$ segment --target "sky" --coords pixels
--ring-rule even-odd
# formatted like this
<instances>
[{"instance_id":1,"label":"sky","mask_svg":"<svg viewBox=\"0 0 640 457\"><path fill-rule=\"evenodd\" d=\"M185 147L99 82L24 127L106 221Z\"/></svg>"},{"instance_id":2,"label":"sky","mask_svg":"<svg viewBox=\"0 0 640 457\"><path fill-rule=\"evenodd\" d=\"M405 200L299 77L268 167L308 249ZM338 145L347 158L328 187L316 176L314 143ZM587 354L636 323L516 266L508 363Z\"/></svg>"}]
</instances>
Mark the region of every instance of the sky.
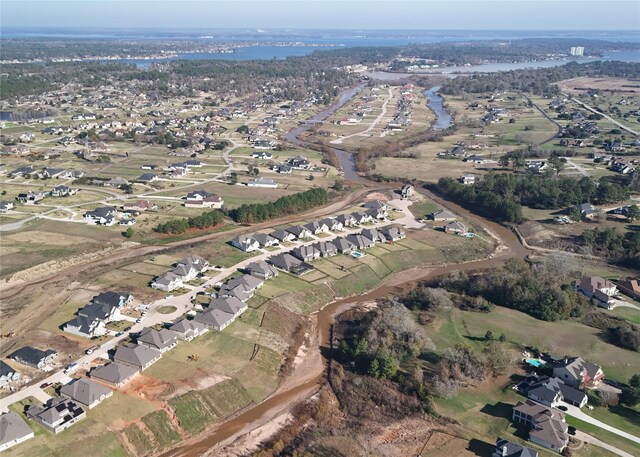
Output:
<instances>
[{"instance_id":1,"label":"sky","mask_svg":"<svg viewBox=\"0 0 640 457\"><path fill-rule=\"evenodd\" d=\"M458 30L640 30L640 0L613 0L446 0L383 0L291 0L283 1L261 0L184 0L164 1L142 0L39 0L0 0L0 26L11 28L142 28L175 29L331 29Z\"/></svg>"}]
</instances>

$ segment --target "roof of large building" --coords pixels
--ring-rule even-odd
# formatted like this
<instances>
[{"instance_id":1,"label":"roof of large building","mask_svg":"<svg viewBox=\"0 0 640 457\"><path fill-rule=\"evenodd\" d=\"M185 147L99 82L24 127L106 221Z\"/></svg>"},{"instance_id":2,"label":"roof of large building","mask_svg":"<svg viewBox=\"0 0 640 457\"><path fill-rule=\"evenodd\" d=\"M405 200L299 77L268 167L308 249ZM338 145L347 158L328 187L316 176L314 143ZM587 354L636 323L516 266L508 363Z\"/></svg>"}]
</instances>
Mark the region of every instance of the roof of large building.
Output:
<instances>
[{"instance_id":1,"label":"roof of large building","mask_svg":"<svg viewBox=\"0 0 640 457\"><path fill-rule=\"evenodd\" d=\"M56 351L49 349L44 351L30 346L25 346L10 354L8 357L17 361L33 366L37 366L42 360L50 355L56 354Z\"/></svg>"}]
</instances>

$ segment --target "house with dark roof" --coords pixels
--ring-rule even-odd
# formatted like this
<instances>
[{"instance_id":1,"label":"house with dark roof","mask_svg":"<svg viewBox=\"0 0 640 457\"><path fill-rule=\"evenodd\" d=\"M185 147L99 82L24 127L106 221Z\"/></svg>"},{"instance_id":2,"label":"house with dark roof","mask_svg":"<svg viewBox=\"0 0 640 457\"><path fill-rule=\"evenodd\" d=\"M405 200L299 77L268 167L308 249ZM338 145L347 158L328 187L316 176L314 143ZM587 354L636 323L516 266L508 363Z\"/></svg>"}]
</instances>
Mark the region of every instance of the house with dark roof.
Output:
<instances>
[{"instance_id":1,"label":"house with dark roof","mask_svg":"<svg viewBox=\"0 0 640 457\"><path fill-rule=\"evenodd\" d=\"M303 226L292 226L288 228L287 227L286 231L292 234L298 239L303 239L311 237L312 233L310 230Z\"/></svg>"},{"instance_id":2,"label":"house with dark roof","mask_svg":"<svg viewBox=\"0 0 640 457\"><path fill-rule=\"evenodd\" d=\"M351 214L352 220L356 221L355 222L355 225L358 225L368 223L372 223L374 220L373 216L364 212L355 212Z\"/></svg>"},{"instance_id":3,"label":"house with dark roof","mask_svg":"<svg viewBox=\"0 0 640 457\"><path fill-rule=\"evenodd\" d=\"M580 389L597 385L604 378L604 374L600 366L586 361L580 357L565 358L553 367L553 376L561 379L566 384L575 388Z\"/></svg>"},{"instance_id":4,"label":"house with dark roof","mask_svg":"<svg viewBox=\"0 0 640 457\"><path fill-rule=\"evenodd\" d=\"M301 260L306 262L315 260L321 256L321 252L311 245L302 245L304 246L299 246L290 251L293 256Z\"/></svg>"},{"instance_id":5,"label":"house with dark roof","mask_svg":"<svg viewBox=\"0 0 640 457\"><path fill-rule=\"evenodd\" d=\"M569 442L568 427L566 423L564 415L559 411L528 399L517 403L513 409L513 421L524 425L530 427L529 436L529 440L539 445L557 452L561 453Z\"/></svg>"},{"instance_id":6,"label":"house with dark roof","mask_svg":"<svg viewBox=\"0 0 640 457\"><path fill-rule=\"evenodd\" d=\"M353 244L357 249L364 249L372 247L375 245L375 241L361 234L349 234L346 238L349 242Z\"/></svg>"},{"instance_id":7,"label":"house with dark roof","mask_svg":"<svg viewBox=\"0 0 640 457\"><path fill-rule=\"evenodd\" d=\"M173 324L168 328L176 334L178 338L186 341L190 341L195 338L208 331L208 327L201 323L196 321L183 318Z\"/></svg>"},{"instance_id":8,"label":"house with dark roof","mask_svg":"<svg viewBox=\"0 0 640 457\"><path fill-rule=\"evenodd\" d=\"M532 373L527 376L524 381L518 384L518 391L525 394L531 399L547 406L555 407L564 402L581 408L587 404L588 398L585 393L566 384L560 378L554 377L542 376Z\"/></svg>"},{"instance_id":9,"label":"house with dark roof","mask_svg":"<svg viewBox=\"0 0 640 457\"><path fill-rule=\"evenodd\" d=\"M185 203L184 204L185 207L193 207L214 208L218 209L222 208L224 202L222 198L216 194L210 193L206 191L201 190L199 191L194 191L187 194Z\"/></svg>"},{"instance_id":10,"label":"house with dark roof","mask_svg":"<svg viewBox=\"0 0 640 457\"><path fill-rule=\"evenodd\" d=\"M443 209L444 210L439 210L434 212L430 214L430 217L433 221L438 222L448 222L457 220L457 216L451 212Z\"/></svg>"},{"instance_id":11,"label":"house with dark roof","mask_svg":"<svg viewBox=\"0 0 640 457\"><path fill-rule=\"evenodd\" d=\"M246 252L251 252L260 249L260 244L253 236L249 235L240 235L233 239L231 243L233 246L238 248Z\"/></svg>"},{"instance_id":12,"label":"house with dark roof","mask_svg":"<svg viewBox=\"0 0 640 457\"><path fill-rule=\"evenodd\" d=\"M265 280L278 276L278 270L273 266L264 261L259 261L251 263L245 267L245 271L249 274Z\"/></svg>"},{"instance_id":13,"label":"house with dark roof","mask_svg":"<svg viewBox=\"0 0 640 457\"><path fill-rule=\"evenodd\" d=\"M326 218L319 221L319 222L327 226L330 231L339 231L343 230L344 226L342 222L341 222L336 218Z\"/></svg>"},{"instance_id":14,"label":"house with dark roof","mask_svg":"<svg viewBox=\"0 0 640 457\"><path fill-rule=\"evenodd\" d=\"M113 305L99 302L94 302L85 306L79 310L76 317L66 323L62 327L63 331L87 338L91 338L107 334L106 323L114 321L120 320L121 316L118 307Z\"/></svg>"},{"instance_id":15,"label":"house with dark roof","mask_svg":"<svg viewBox=\"0 0 640 457\"><path fill-rule=\"evenodd\" d=\"M311 232L311 234L316 235L329 232L329 227L321 221L313 221L309 223L304 225L304 229L305 228Z\"/></svg>"},{"instance_id":16,"label":"house with dark roof","mask_svg":"<svg viewBox=\"0 0 640 457\"><path fill-rule=\"evenodd\" d=\"M330 242L336 247L338 253L344 254L348 254L356 248L355 244L350 241L345 237L338 237Z\"/></svg>"},{"instance_id":17,"label":"house with dark roof","mask_svg":"<svg viewBox=\"0 0 640 457\"><path fill-rule=\"evenodd\" d=\"M496 445L495 450L491 457L538 457L538 452L535 450L525 446L506 440L507 439L498 438L496 441Z\"/></svg>"},{"instance_id":18,"label":"house with dark roof","mask_svg":"<svg viewBox=\"0 0 640 457\"><path fill-rule=\"evenodd\" d=\"M79 191L79 189L73 188L64 185L61 185L54 187L49 193L50 196L55 197L66 197L74 195Z\"/></svg>"},{"instance_id":19,"label":"house with dark roof","mask_svg":"<svg viewBox=\"0 0 640 457\"><path fill-rule=\"evenodd\" d=\"M594 219L597 215L599 211L598 210L598 209L588 202L582 204L580 204L575 207L580 213L581 217L588 219Z\"/></svg>"},{"instance_id":20,"label":"house with dark roof","mask_svg":"<svg viewBox=\"0 0 640 457\"><path fill-rule=\"evenodd\" d=\"M53 362L57 354L56 351L50 349L46 350L42 350L29 346L25 346L10 354L8 357L9 358L25 365L33 367L33 368L42 369Z\"/></svg>"},{"instance_id":21,"label":"house with dark roof","mask_svg":"<svg viewBox=\"0 0 640 457\"><path fill-rule=\"evenodd\" d=\"M635 299L640 301L640 280L636 278L629 278L629 279L617 281L617 285L619 289L622 293Z\"/></svg>"},{"instance_id":22,"label":"house with dark roof","mask_svg":"<svg viewBox=\"0 0 640 457\"><path fill-rule=\"evenodd\" d=\"M156 349L142 345L134 345L130 346L122 345L117 348L113 358L114 362L115 362L135 368L142 371L150 366L162 357L162 352Z\"/></svg>"},{"instance_id":23,"label":"house with dark roof","mask_svg":"<svg viewBox=\"0 0 640 457\"><path fill-rule=\"evenodd\" d=\"M299 275L301 275L314 269L312 266L288 253L283 253L269 258L267 261L279 269Z\"/></svg>"},{"instance_id":24,"label":"house with dark roof","mask_svg":"<svg viewBox=\"0 0 640 457\"><path fill-rule=\"evenodd\" d=\"M72 400L67 399L63 397L56 397L42 406L32 405L28 405L25 412L28 417L38 422L45 427L57 434L86 417L86 412L79 404Z\"/></svg>"},{"instance_id":25,"label":"house with dark roof","mask_svg":"<svg viewBox=\"0 0 640 457\"><path fill-rule=\"evenodd\" d=\"M367 209L380 209L385 211L389 208L388 207L386 203L380 200L373 200L366 202L363 206Z\"/></svg>"},{"instance_id":26,"label":"house with dark roof","mask_svg":"<svg viewBox=\"0 0 640 457\"><path fill-rule=\"evenodd\" d=\"M380 231L388 241L398 241L402 239L406 238L406 233L401 227L397 226L390 226L384 228Z\"/></svg>"},{"instance_id":27,"label":"house with dark roof","mask_svg":"<svg viewBox=\"0 0 640 457\"><path fill-rule=\"evenodd\" d=\"M6 363L0 359L0 388L8 385L19 380L21 376L19 372Z\"/></svg>"},{"instance_id":28,"label":"house with dark roof","mask_svg":"<svg viewBox=\"0 0 640 457\"><path fill-rule=\"evenodd\" d=\"M287 231L283 230L275 230L275 231L271 233L271 236L278 240L280 242L291 242L295 240L296 236L293 234Z\"/></svg>"},{"instance_id":29,"label":"house with dark roof","mask_svg":"<svg viewBox=\"0 0 640 457\"><path fill-rule=\"evenodd\" d=\"M60 395L75 401L81 405L90 409L96 406L104 400L112 396L112 390L93 381L85 378L80 378L72 381L72 382L61 387L60 391Z\"/></svg>"},{"instance_id":30,"label":"house with dark roof","mask_svg":"<svg viewBox=\"0 0 640 457\"><path fill-rule=\"evenodd\" d=\"M141 330L136 340L137 344L146 346L150 348L156 349L162 353L175 347L177 343L177 334L170 330L165 328L158 330L147 327Z\"/></svg>"},{"instance_id":31,"label":"house with dark roof","mask_svg":"<svg viewBox=\"0 0 640 457\"><path fill-rule=\"evenodd\" d=\"M0 213L5 213L13 209L15 207L14 206L13 202L6 201L2 200L1 202L0 200Z\"/></svg>"},{"instance_id":32,"label":"house with dark roof","mask_svg":"<svg viewBox=\"0 0 640 457\"><path fill-rule=\"evenodd\" d=\"M158 176L154 174L150 173L144 173L136 179L136 182L146 184L153 182L158 180Z\"/></svg>"},{"instance_id":33,"label":"house with dark roof","mask_svg":"<svg viewBox=\"0 0 640 457\"><path fill-rule=\"evenodd\" d=\"M615 302L613 297L618 293L616 284L600 277L584 277L578 283L577 281L574 288L589 298L590 298L599 306L608 309L613 309Z\"/></svg>"},{"instance_id":34,"label":"house with dark roof","mask_svg":"<svg viewBox=\"0 0 640 457\"><path fill-rule=\"evenodd\" d=\"M462 235L467 233L468 229L466 225L459 221L455 221L449 223L444 226L444 231L451 234Z\"/></svg>"},{"instance_id":35,"label":"house with dark roof","mask_svg":"<svg viewBox=\"0 0 640 457\"><path fill-rule=\"evenodd\" d=\"M260 247L269 247L279 245L279 240L272 236L268 234L262 233L254 233L253 238L259 243Z\"/></svg>"},{"instance_id":36,"label":"house with dark roof","mask_svg":"<svg viewBox=\"0 0 640 457\"><path fill-rule=\"evenodd\" d=\"M128 382L140 372L138 368L114 362L112 362L102 366L93 368L89 374L90 378L95 378L118 387L122 386Z\"/></svg>"},{"instance_id":37,"label":"house with dark roof","mask_svg":"<svg viewBox=\"0 0 640 457\"><path fill-rule=\"evenodd\" d=\"M210 308L201 313L199 313L195 316L193 320L197 322L201 323L210 328L220 331L222 330L232 323L235 319L234 315L230 313L217 309Z\"/></svg>"},{"instance_id":38,"label":"house with dark roof","mask_svg":"<svg viewBox=\"0 0 640 457\"><path fill-rule=\"evenodd\" d=\"M243 301L233 296L229 297L223 297L213 298L210 302L208 306L209 309L218 309L227 313L232 314L235 318L239 316L248 309L248 305Z\"/></svg>"},{"instance_id":39,"label":"house with dark roof","mask_svg":"<svg viewBox=\"0 0 640 457\"><path fill-rule=\"evenodd\" d=\"M333 243L326 241L319 241L311 246L320 253L320 257L331 257L337 255L338 253L337 247Z\"/></svg>"},{"instance_id":40,"label":"house with dark roof","mask_svg":"<svg viewBox=\"0 0 640 457\"><path fill-rule=\"evenodd\" d=\"M17 195L16 200L24 204L28 205L32 205L37 203L45 198L45 194L42 192L36 192L29 191L25 192L22 192Z\"/></svg>"},{"instance_id":41,"label":"house with dark roof","mask_svg":"<svg viewBox=\"0 0 640 457\"><path fill-rule=\"evenodd\" d=\"M336 220L340 223L341 223L343 227L349 227L353 226L357 224L356 218L351 214L342 214L338 216L337 215Z\"/></svg>"},{"instance_id":42,"label":"house with dark roof","mask_svg":"<svg viewBox=\"0 0 640 457\"><path fill-rule=\"evenodd\" d=\"M92 302L93 304L107 305L118 308L121 308L126 305L130 304L133 300L133 296L131 294L124 292L120 292L108 291L99 294L93 297Z\"/></svg>"},{"instance_id":43,"label":"house with dark roof","mask_svg":"<svg viewBox=\"0 0 640 457\"><path fill-rule=\"evenodd\" d=\"M386 241L386 237L383 234L383 233L374 228L366 228L361 231L361 235L365 236L367 238L374 241L376 243L382 243Z\"/></svg>"},{"instance_id":44,"label":"house with dark roof","mask_svg":"<svg viewBox=\"0 0 640 457\"><path fill-rule=\"evenodd\" d=\"M0 415L0 451L3 451L34 437L34 432L18 413L12 411Z\"/></svg>"},{"instance_id":45,"label":"house with dark roof","mask_svg":"<svg viewBox=\"0 0 640 457\"><path fill-rule=\"evenodd\" d=\"M218 294L222 297L226 296L230 297L234 296L243 301L252 297L257 289L261 287L265 282L261 279L248 274L245 274L240 276L230 279L221 286Z\"/></svg>"}]
</instances>

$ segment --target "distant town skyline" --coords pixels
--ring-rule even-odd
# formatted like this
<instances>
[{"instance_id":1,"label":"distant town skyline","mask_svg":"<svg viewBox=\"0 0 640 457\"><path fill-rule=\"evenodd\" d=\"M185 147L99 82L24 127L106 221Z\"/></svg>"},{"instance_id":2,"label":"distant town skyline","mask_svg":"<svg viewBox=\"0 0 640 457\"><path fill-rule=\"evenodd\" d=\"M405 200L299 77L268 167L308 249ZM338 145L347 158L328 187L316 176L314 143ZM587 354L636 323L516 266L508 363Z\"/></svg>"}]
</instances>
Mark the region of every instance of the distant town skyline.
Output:
<instances>
[{"instance_id":1,"label":"distant town skyline","mask_svg":"<svg viewBox=\"0 0 640 457\"><path fill-rule=\"evenodd\" d=\"M270 0L236 1L210 0L162 1L140 0L111 0L107 1L71 0L2 0L1 27L42 28L141 28L180 29L193 28L214 30L235 28L276 29L288 28L295 29L434 30L640 30L640 2L623 0L535 0L513 0L471 1L467 0L429 1L407 0L393 1L349 0L345 1L323 0L274 1Z\"/></svg>"}]
</instances>

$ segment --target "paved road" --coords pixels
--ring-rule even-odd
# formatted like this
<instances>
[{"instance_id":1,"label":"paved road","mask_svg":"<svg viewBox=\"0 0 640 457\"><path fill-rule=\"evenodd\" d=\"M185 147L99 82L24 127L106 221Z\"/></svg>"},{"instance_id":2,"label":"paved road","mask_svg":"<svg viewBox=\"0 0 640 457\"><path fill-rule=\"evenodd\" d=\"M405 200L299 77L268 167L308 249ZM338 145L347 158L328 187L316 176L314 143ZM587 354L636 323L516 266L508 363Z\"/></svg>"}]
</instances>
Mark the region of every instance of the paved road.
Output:
<instances>
[{"instance_id":1,"label":"paved road","mask_svg":"<svg viewBox=\"0 0 640 457\"><path fill-rule=\"evenodd\" d=\"M383 103L381 108L382 110L381 112L372 122L365 130L352 134L330 141L331 144L342 144L343 141L350 138L358 136L366 136L366 134L372 131L379 122L383 119L387 112L387 107L393 96L391 87L388 91L388 97Z\"/></svg>"},{"instance_id":2,"label":"paved road","mask_svg":"<svg viewBox=\"0 0 640 457\"><path fill-rule=\"evenodd\" d=\"M618 127L631 133L636 136L640 136L640 132L637 131L623 124L609 116L595 109L583 102L572 97L568 97L573 101L584 108L594 113L598 114L602 116L610 122Z\"/></svg>"},{"instance_id":3,"label":"paved road","mask_svg":"<svg viewBox=\"0 0 640 457\"><path fill-rule=\"evenodd\" d=\"M169 295L151 304L141 323L135 323L129 331L102 344L99 350L74 361L80 366L86 366L98 358L108 359L108 351L116 347L119 343L128 338L131 333L135 334L144 328L179 318L193 308L191 301L197 293L204 291L227 278L238 270L244 268L250 263L266 259L277 254L290 251L293 246L280 246L272 251L260 250L260 254L244 260L230 267L218 270L213 270L213 274L209 273L210 279L200 286L194 287L188 287L190 292L177 296ZM31 396L44 402L50 398L37 385L30 385L0 400L0 412L8 411L8 405L23 400ZM361 227L347 228L341 232L333 232L323 237L312 237L307 241L294 243L296 246L309 245L321 240L326 241L351 233L359 232ZM63 383L68 382L68 377L62 369L40 381L40 383ZM175 306L177 310L169 314L161 314L158 310L164 306ZM398 223L389 221L379 221L369 226L379 228ZM413 215L408 209L408 205L403 205L404 219L413 219Z\"/></svg>"},{"instance_id":4,"label":"paved road","mask_svg":"<svg viewBox=\"0 0 640 457\"><path fill-rule=\"evenodd\" d=\"M571 416L593 425L597 426L602 429L610 432L632 441L636 443L640 444L640 438L627 432L618 429L600 421L586 414L582 410L575 406L569 405L565 405L568 409L565 413Z\"/></svg>"},{"instance_id":5,"label":"paved road","mask_svg":"<svg viewBox=\"0 0 640 457\"><path fill-rule=\"evenodd\" d=\"M563 157L566 161L566 163L575 169L581 174L584 176L589 177L591 176L587 169L573 161L568 157Z\"/></svg>"},{"instance_id":6,"label":"paved road","mask_svg":"<svg viewBox=\"0 0 640 457\"><path fill-rule=\"evenodd\" d=\"M626 307L635 309L640 311L640 306L634 304L626 301L618 299L614 299L614 308L619 307Z\"/></svg>"},{"instance_id":7,"label":"paved road","mask_svg":"<svg viewBox=\"0 0 640 457\"><path fill-rule=\"evenodd\" d=\"M580 431L576 430L575 438L582 441L582 442L589 443L602 448L609 451L622 457L635 457L630 454L617 448L602 441L590 435Z\"/></svg>"}]
</instances>

